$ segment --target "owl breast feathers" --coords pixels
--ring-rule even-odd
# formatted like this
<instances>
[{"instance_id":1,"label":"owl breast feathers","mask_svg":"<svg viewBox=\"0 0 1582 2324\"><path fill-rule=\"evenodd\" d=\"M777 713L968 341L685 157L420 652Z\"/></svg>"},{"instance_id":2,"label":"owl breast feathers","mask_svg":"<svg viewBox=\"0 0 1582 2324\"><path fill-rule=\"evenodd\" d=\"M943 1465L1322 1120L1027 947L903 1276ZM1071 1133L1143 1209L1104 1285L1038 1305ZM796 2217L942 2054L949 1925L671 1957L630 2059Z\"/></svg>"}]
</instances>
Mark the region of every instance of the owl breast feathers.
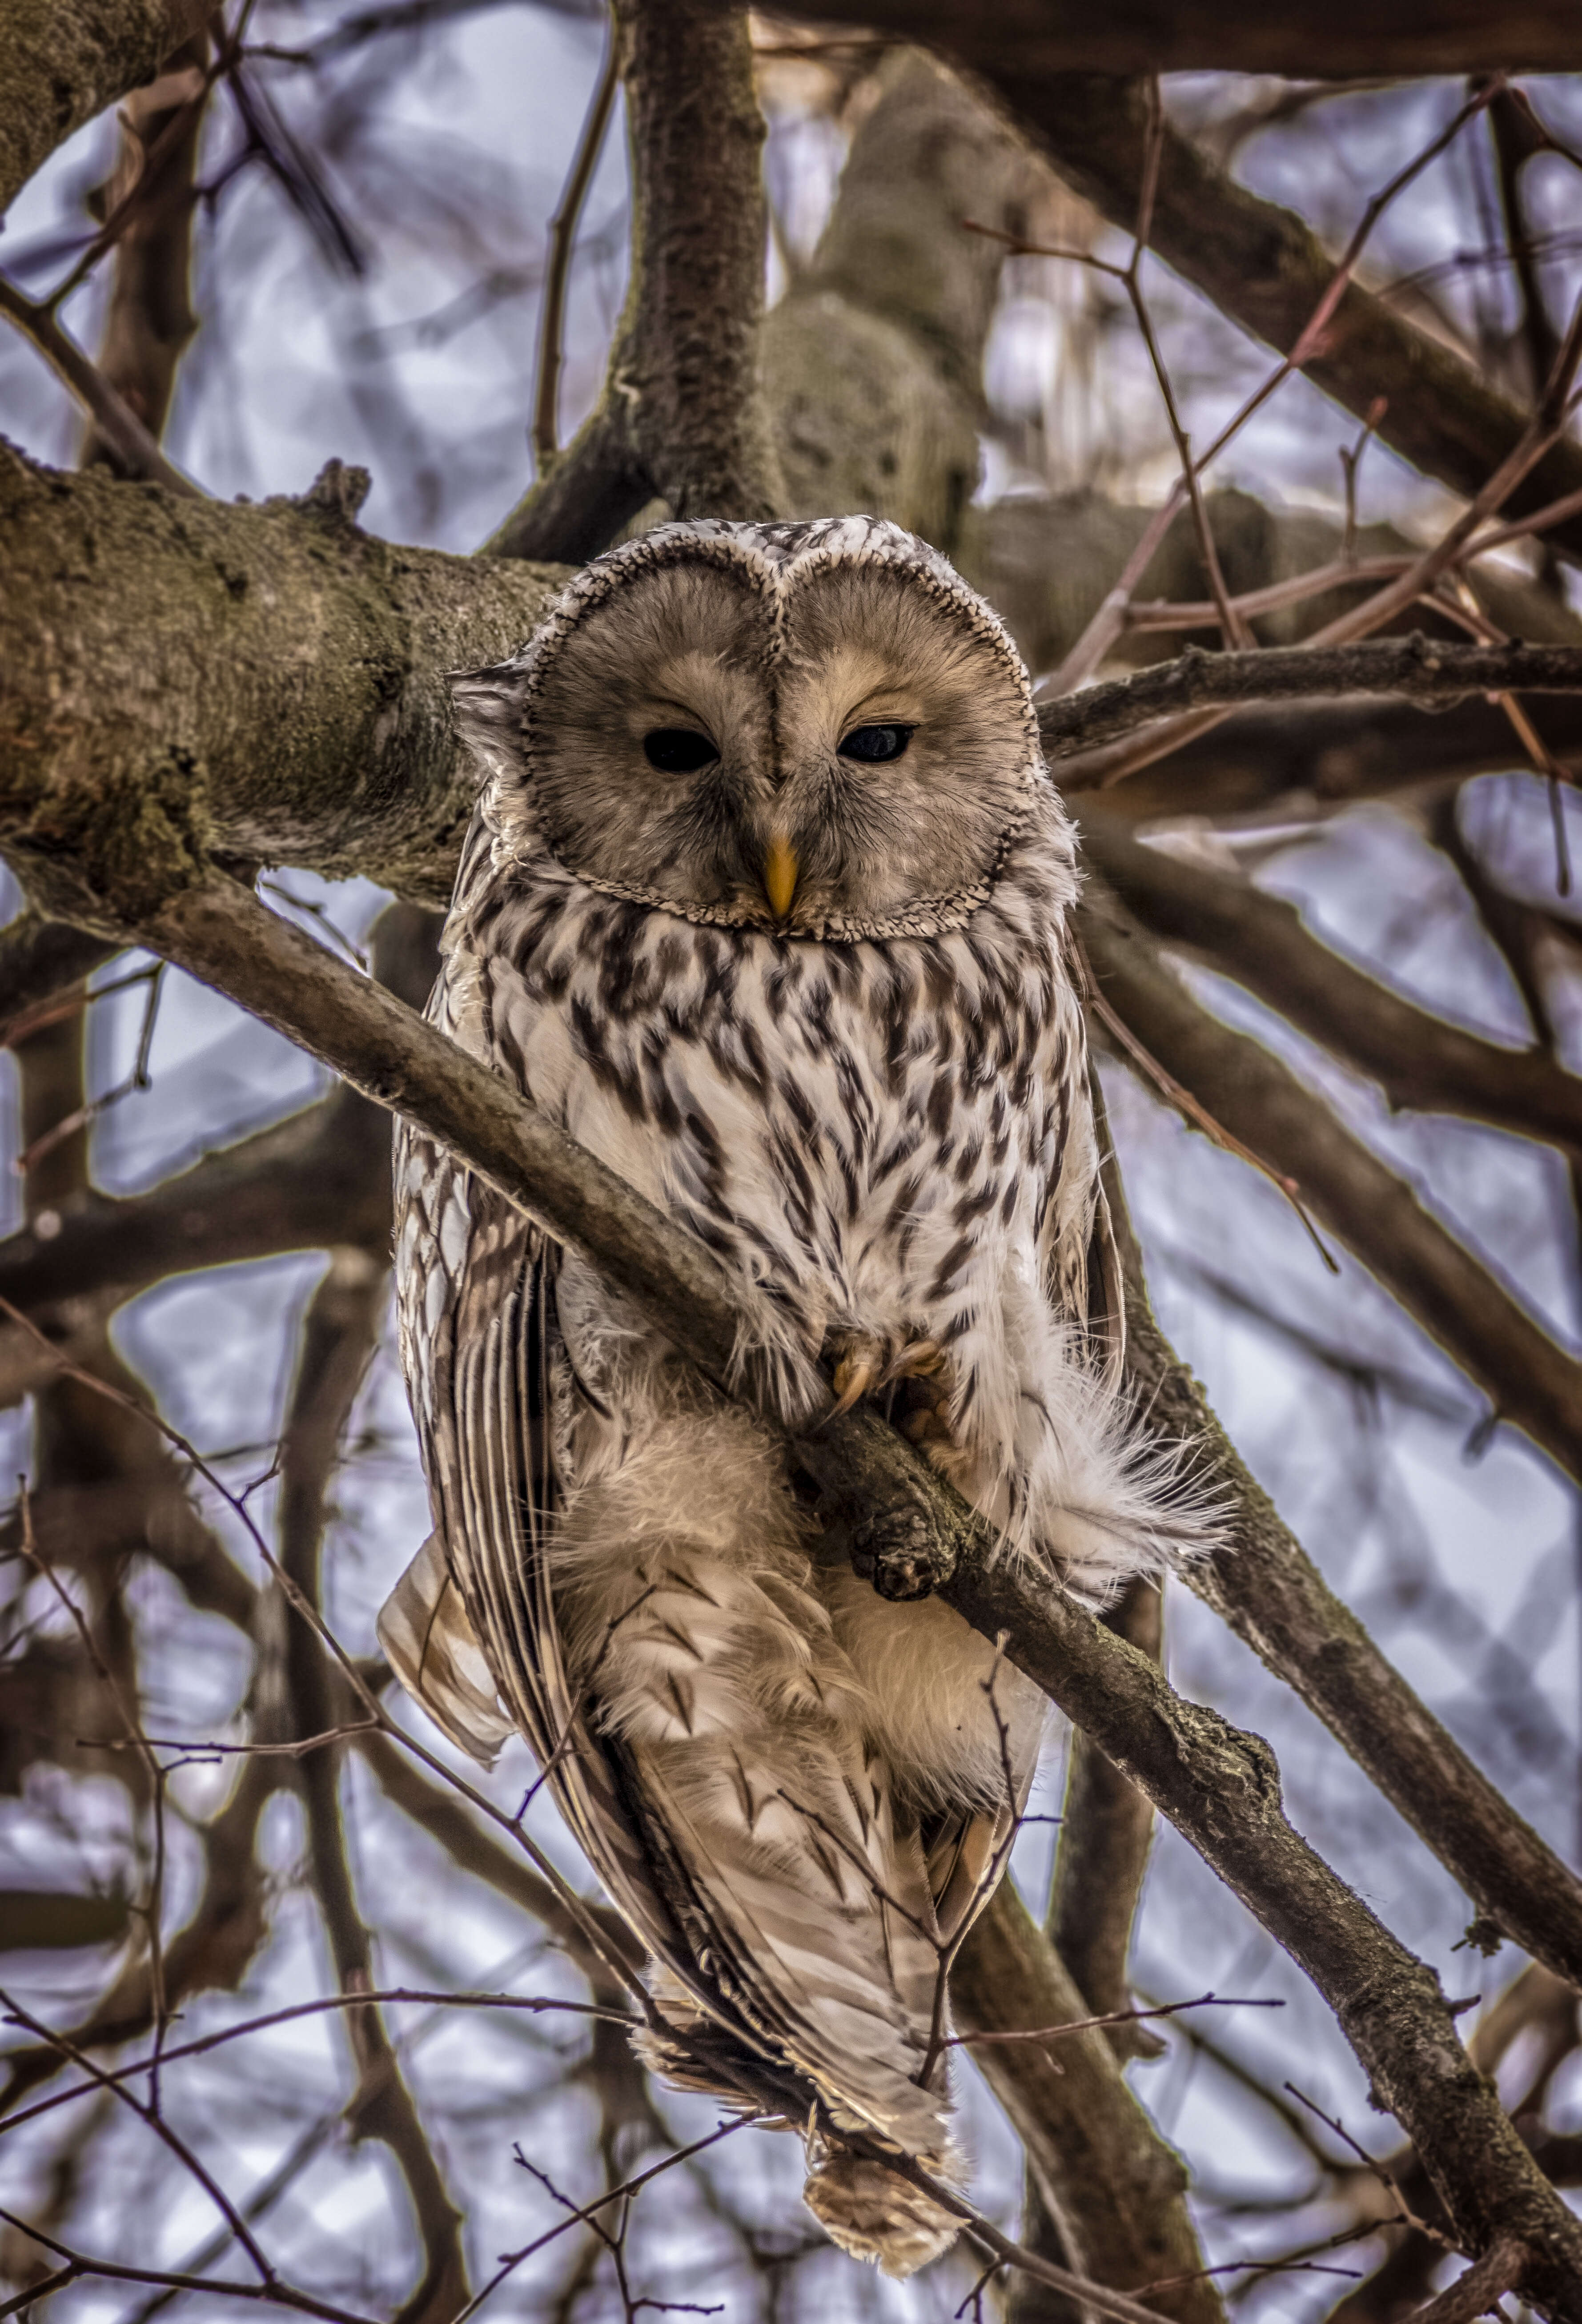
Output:
<instances>
[{"instance_id":1,"label":"owl breast feathers","mask_svg":"<svg viewBox=\"0 0 1582 2324\"><path fill-rule=\"evenodd\" d=\"M430 1017L712 1249L737 1287L743 1365L793 1437L838 1401L872 1393L1023 1555L1092 1598L1190 1545L1202 1521L1129 1441L1116 1382L1117 1299L1066 918L1077 888L1071 827L1043 765L1026 672L998 621L934 550L888 523L856 518L812 524L670 524L601 558L575 579L520 655L456 682L458 719L488 778L459 872ZM952 2218L883 2163L886 2153L952 2172L942 1963L992 1889L1035 1765L1043 1701L944 1605L887 1603L852 1574L842 1535L821 1528L786 1437L703 1382L620 1295L421 1137L403 1130L396 1151L402 1351L428 1476L436 1530L387 1608L381 1628L396 1670L454 1739L487 1759L510 1730L526 1734L595 1870L654 1958L649 2060L676 2079L810 2126L809 2203L838 2242L903 2275L949 2244Z\"/></svg>"}]
</instances>

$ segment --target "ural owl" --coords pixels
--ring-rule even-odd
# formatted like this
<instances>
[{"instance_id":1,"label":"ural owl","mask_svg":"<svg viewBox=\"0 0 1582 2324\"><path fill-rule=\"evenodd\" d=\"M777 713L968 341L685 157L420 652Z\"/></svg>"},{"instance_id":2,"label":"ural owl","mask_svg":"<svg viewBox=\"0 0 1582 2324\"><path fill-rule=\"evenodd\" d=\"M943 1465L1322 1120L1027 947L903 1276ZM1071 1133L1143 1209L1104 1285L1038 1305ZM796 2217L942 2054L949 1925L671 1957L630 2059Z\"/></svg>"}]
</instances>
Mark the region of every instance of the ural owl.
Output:
<instances>
[{"instance_id":1,"label":"ural owl","mask_svg":"<svg viewBox=\"0 0 1582 2324\"><path fill-rule=\"evenodd\" d=\"M573 581L518 656L455 682L458 719L488 778L459 871L430 1017L714 1251L737 1287L749 1361L786 1434L711 1389L590 1266L559 1250L420 1135L402 1131L396 1161L402 1346L437 1527L381 1620L392 1665L443 1729L484 1759L520 1728L607 1892L655 1957L654 2001L677 2043L648 2037L654 2063L704 2088L707 2058L736 2060L810 2135L809 2204L839 2244L903 2275L946 2246L955 2223L875 2153L952 2170L940 1960L988 1898L1040 1746L1043 1699L942 1602L888 1603L852 1573L846 1538L819 1526L793 1444L837 1399L875 1393L1022 1554L1091 1597L1166 1559L1191 1522L1128 1441L1115 1380L1113 1276L1066 918L1076 890L1072 830L1043 764L1026 675L998 618L924 542L861 517L788 524L671 523L600 558Z\"/></svg>"}]
</instances>

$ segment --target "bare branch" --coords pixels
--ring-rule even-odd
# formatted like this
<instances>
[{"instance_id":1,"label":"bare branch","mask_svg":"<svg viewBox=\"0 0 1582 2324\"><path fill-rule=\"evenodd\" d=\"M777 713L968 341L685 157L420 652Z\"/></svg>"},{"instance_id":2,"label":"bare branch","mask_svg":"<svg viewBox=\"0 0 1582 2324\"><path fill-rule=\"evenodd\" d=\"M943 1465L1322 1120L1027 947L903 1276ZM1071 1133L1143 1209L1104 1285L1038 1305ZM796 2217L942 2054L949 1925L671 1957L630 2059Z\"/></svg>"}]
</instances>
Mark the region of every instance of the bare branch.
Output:
<instances>
[{"instance_id":1,"label":"bare branch","mask_svg":"<svg viewBox=\"0 0 1582 2324\"><path fill-rule=\"evenodd\" d=\"M1513 644L1505 646L1458 645L1417 634L1405 639L1366 641L1328 649L1274 648L1217 654L1189 647L1175 659L1040 705L1040 732L1063 783L1082 788L1081 769L1067 770L1062 761L1127 735L1156 720L1202 708L1366 694L1402 696L1439 711L1476 696L1511 691L1574 693L1582 688L1582 648Z\"/></svg>"},{"instance_id":2,"label":"bare branch","mask_svg":"<svg viewBox=\"0 0 1582 2324\"><path fill-rule=\"evenodd\" d=\"M198 487L166 458L154 437L122 395L59 323L51 309L24 297L5 276L0 276L0 309L34 346L93 420L104 442L113 448L118 466L126 476L157 483L179 498L202 498Z\"/></svg>"},{"instance_id":3,"label":"bare branch","mask_svg":"<svg viewBox=\"0 0 1582 2324\"><path fill-rule=\"evenodd\" d=\"M1582 1079L1567 1073L1542 1049L1510 1050L1462 1029L1406 1000L1306 932L1296 908L1250 883L1217 873L1131 839L1094 807L1081 819L1085 854L1150 931L1232 977L1313 1038L1378 1081L1392 1106L1448 1112L1568 1148L1582 1147Z\"/></svg>"},{"instance_id":4,"label":"bare branch","mask_svg":"<svg viewBox=\"0 0 1582 2324\"><path fill-rule=\"evenodd\" d=\"M1582 1471L1582 1367L1552 1340L1485 1267L1421 1205L1412 1189L1384 1165L1267 1048L1214 1019L1162 964L1118 905L1092 892L1078 909L1081 936L1100 991L1153 1057L1301 1199L1325 1228L1348 1248L1485 1395L1501 1418L1520 1428L1568 1474Z\"/></svg>"}]
</instances>

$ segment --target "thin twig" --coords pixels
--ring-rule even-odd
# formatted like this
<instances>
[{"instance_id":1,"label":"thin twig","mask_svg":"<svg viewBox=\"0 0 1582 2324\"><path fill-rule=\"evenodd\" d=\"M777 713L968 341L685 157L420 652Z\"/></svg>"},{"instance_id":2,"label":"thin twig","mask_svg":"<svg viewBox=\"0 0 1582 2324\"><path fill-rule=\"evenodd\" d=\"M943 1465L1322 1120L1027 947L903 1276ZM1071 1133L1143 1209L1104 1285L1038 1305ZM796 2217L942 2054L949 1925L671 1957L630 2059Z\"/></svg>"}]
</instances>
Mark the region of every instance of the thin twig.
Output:
<instances>
[{"instance_id":1,"label":"thin twig","mask_svg":"<svg viewBox=\"0 0 1582 2324\"><path fill-rule=\"evenodd\" d=\"M620 53L613 18L607 27L605 53L569 173L549 227L547 263L544 278L532 427L536 475L546 476L558 454L558 400L564 350L565 309L576 229L605 140L620 77Z\"/></svg>"},{"instance_id":2,"label":"thin twig","mask_svg":"<svg viewBox=\"0 0 1582 2324\"><path fill-rule=\"evenodd\" d=\"M143 421L59 322L48 305L29 300L5 276L0 274L0 309L47 361L112 446L130 476L155 483L185 498L205 498L198 487L169 461Z\"/></svg>"}]
</instances>

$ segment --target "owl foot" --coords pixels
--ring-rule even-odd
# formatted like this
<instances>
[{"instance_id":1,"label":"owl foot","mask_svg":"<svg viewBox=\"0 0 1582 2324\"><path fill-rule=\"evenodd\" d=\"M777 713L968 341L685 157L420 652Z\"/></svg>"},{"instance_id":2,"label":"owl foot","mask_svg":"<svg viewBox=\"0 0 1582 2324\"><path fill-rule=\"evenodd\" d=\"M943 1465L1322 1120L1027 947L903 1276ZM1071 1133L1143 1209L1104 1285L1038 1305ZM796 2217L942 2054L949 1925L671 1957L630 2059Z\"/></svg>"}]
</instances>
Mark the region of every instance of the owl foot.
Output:
<instances>
[{"instance_id":1,"label":"owl foot","mask_svg":"<svg viewBox=\"0 0 1582 2324\"><path fill-rule=\"evenodd\" d=\"M835 1400L827 1417L833 1420L853 1408L881 1380L884 1352L877 1340L862 1335L852 1335L844 1344L834 1370Z\"/></svg>"},{"instance_id":2,"label":"owl foot","mask_svg":"<svg viewBox=\"0 0 1582 2324\"><path fill-rule=\"evenodd\" d=\"M906 1342L892 1353L885 1342L869 1333L854 1333L843 1335L835 1342L840 1351L834 1372L835 1400L827 1418L839 1417L876 1389L904 1379L933 1379L943 1374L947 1358L935 1341L926 1339Z\"/></svg>"}]
</instances>

